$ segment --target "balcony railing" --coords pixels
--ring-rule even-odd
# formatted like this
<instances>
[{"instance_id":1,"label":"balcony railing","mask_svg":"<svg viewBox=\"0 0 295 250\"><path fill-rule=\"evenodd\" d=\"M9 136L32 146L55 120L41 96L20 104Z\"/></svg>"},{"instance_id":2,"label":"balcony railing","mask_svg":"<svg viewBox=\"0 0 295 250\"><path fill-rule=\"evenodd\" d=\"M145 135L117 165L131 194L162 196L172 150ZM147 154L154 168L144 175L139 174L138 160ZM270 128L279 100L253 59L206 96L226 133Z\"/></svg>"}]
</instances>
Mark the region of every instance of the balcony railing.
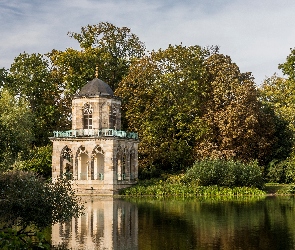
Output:
<instances>
[{"instance_id":1,"label":"balcony railing","mask_svg":"<svg viewBox=\"0 0 295 250\"><path fill-rule=\"evenodd\" d=\"M94 129L78 129L78 130L58 131L53 131L53 136L58 138L79 137L87 136L98 137L116 137L132 139L138 140L138 134L134 132L118 131L120 130L110 129L100 129L102 130Z\"/></svg>"}]
</instances>

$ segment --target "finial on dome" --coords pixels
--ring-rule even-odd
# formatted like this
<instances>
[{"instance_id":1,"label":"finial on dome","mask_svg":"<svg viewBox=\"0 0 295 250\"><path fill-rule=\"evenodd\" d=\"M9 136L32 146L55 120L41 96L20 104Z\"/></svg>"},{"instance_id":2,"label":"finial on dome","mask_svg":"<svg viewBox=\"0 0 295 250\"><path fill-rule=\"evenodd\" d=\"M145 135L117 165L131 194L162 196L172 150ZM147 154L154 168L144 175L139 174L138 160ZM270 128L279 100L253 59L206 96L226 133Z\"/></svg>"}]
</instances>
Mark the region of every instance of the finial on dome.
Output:
<instances>
[{"instance_id":1,"label":"finial on dome","mask_svg":"<svg viewBox=\"0 0 295 250\"><path fill-rule=\"evenodd\" d=\"M95 77L98 78L98 65L96 65Z\"/></svg>"}]
</instances>

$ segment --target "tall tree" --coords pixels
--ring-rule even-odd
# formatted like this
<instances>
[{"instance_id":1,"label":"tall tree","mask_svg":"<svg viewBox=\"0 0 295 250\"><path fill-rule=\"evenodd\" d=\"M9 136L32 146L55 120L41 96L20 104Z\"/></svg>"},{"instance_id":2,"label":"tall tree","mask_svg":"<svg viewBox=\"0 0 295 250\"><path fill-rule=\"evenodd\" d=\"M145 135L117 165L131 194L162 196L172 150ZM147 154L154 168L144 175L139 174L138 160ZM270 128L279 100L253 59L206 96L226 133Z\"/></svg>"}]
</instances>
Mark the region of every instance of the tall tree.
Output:
<instances>
[{"instance_id":1,"label":"tall tree","mask_svg":"<svg viewBox=\"0 0 295 250\"><path fill-rule=\"evenodd\" d=\"M292 78L285 78L274 75L274 76L267 78L264 82L260 89L260 92L262 100L273 108L278 116L289 123L289 128L295 133L295 80L292 80Z\"/></svg>"},{"instance_id":2,"label":"tall tree","mask_svg":"<svg viewBox=\"0 0 295 250\"><path fill-rule=\"evenodd\" d=\"M4 68L0 68L0 88L1 90L4 86L7 80L8 71Z\"/></svg>"},{"instance_id":3,"label":"tall tree","mask_svg":"<svg viewBox=\"0 0 295 250\"><path fill-rule=\"evenodd\" d=\"M0 111L1 109L0 118L0 167L2 170L7 168L12 165L20 153L27 152L33 140L33 135L32 131L33 125L33 117L31 112L28 106L28 102L23 98L19 97L19 98L14 97L8 90L4 89L0 91Z\"/></svg>"},{"instance_id":4,"label":"tall tree","mask_svg":"<svg viewBox=\"0 0 295 250\"><path fill-rule=\"evenodd\" d=\"M89 25L82 27L80 33L73 32L69 32L68 35L78 41L82 50L80 51L69 49L62 51L53 50L49 55L55 67L62 76L66 85L66 89L72 94L76 92L85 82L94 79L96 67L98 67L99 73L99 78L107 82L114 91L116 89L123 76L127 74L130 64L133 59L142 57L145 52L145 47L144 45L135 34L131 33L130 29L126 27L119 27L107 22L101 22L96 25Z\"/></svg>"},{"instance_id":5,"label":"tall tree","mask_svg":"<svg viewBox=\"0 0 295 250\"><path fill-rule=\"evenodd\" d=\"M148 55L132 63L129 73L120 84L116 92L123 100L123 110L126 112L127 130L138 131L141 141L139 150L141 166L154 166L165 169L173 169L182 168L190 165L193 161L192 149L195 142L206 130L202 121L201 117L206 90L204 60L209 55L209 51L196 46L185 47L181 45L176 46L170 46L165 50L153 51Z\"/></svg>"},{"instance_id":6,"label":"tall tree","mask_svg":"<svg viewBox=\"0 0 295 250\"><path fill-rule=\"evenodd\" d=\"M27 100L32 113L34 116L34 138L35 136L34 145L37 146L42 146L47 145L49 141L48 137L52 135L52 131L56 129L61 121L63 120L61 115L62 97L62 89L54 72L51 70L50 63L46 57L40 54L31 54L23 53L14 59L13 65L11 65L9 77L9 82L8 86L14 95L21 97Z\"/></svg>"},{"instance_id":7,"label":"tall tree","mask_svg":"<svg viewBox=\"0 0 295 250\"><path fill-rule=\"evenodd\" d=\"M265 164L269 155L271 154L276 138L274 138L275 129L275 125L273 120L267 113L263 111L262 106L258 99L258 94L252 77L250 73L241 73L237 65L231 61L231 57L220 54L215 54L206 59L206 72L209 89L205 112L203 117L210 129L204 138L204 141L196 146L196 151L199 157L206 157L231 158L246 161L258 159L261 164Z\"/></svg>"},{"instance_id":8,"label":"tall tree","mask_svg":"<svg viewBox=\"0 0 295 250\"><path fill-rule=\"evenodd\" d=\"M295 123L295 66L294 68L295 60L295 49L291 49L291 53L287 57L286 62L279 65L279 69L281 69L285 77L278 77L276 74L266 79L260 89L260 98L264 105L269 107L273 112L277 122L277 134L280 139L278 142L278 148L276 156L273 159L273 163L271 167L273 172L277 173L281 172L283 174L277 178L284 181L288 181L286 177L288 172L293 172L293 168L295 160L294 147Z\"/></svg>"}]
</instances>

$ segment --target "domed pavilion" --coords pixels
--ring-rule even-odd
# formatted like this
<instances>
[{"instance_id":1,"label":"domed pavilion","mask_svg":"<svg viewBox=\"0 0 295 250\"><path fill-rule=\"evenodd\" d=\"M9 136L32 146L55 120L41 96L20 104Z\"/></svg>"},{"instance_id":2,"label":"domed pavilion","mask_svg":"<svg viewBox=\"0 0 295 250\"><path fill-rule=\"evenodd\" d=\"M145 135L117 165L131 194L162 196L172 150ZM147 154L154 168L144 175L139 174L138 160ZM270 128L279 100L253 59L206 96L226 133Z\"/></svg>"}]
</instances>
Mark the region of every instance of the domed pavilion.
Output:
<instances>
[{"instance_id":1,"label":"domed pavilion","mask_svg":"<svg viewBox=\"0 0 295 250\"><path fill-rule=\"evenodd\" d=\"M84 86L74 97L72 101L72 129L68 131L53 131L54 136L49 139L53 142L52 171L52 175L53 179L59 176L64 176L73 179L74 186L80 193L107 194L115 194L121 189L135 184L138 177L138 145L139 141L136 133L121 131L121 100L115 96L109 85L100 79L95 78Z\"/></svg>"}]
</instances>

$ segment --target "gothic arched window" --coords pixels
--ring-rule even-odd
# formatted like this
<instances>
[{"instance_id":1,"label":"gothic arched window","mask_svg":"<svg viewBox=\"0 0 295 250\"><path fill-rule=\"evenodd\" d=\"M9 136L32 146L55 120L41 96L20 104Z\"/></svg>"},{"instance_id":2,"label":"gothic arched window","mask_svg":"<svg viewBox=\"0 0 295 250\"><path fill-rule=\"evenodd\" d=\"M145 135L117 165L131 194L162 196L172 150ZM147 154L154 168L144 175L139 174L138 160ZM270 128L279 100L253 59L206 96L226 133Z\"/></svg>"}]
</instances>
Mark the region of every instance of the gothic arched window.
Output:
<instances>
[{"instance_id":1,"label":"gothic arched window","mask_svg":"<svg viewBox=\"0 0 295 250\"><path fill-rule=\"evenodd\" d=\"M92 129L92 116L93 110L92 106L88 103L86 103L84 104L83 115L83 128L86 129Z\"/></svg>"}]
</instances>

